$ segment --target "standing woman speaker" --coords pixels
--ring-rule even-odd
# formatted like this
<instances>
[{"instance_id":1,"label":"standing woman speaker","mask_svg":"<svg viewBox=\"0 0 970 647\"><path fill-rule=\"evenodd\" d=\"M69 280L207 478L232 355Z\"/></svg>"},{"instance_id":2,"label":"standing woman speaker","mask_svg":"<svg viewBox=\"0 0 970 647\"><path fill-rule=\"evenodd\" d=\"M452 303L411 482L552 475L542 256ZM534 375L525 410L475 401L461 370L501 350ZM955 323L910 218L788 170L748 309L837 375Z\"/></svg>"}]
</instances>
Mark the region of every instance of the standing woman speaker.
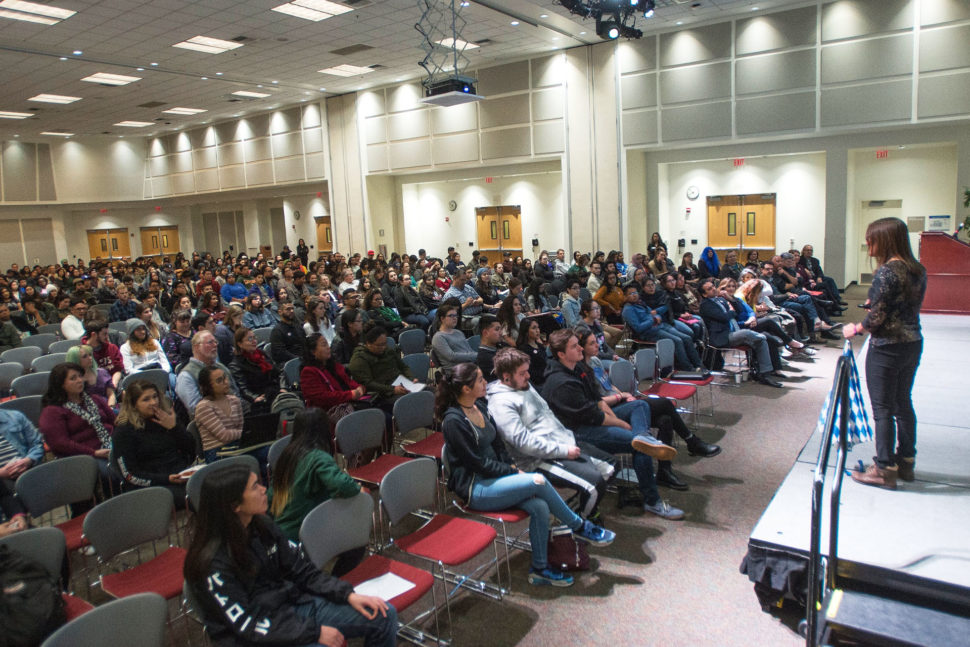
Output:
<instances>
[{"instance_id":1,"label":"standing woman speaker","mask_svg":"<svg viewBox=\"0 0 970 647\"><path fill-rule=\"evenodd\" d=\"M897 218L882 218L870 224L865 235L869 255L878 263L868 295L869 311L861 324L848 324L842 328L846 339L865 331L871 334L865 369L875 425L877 454L872 465L864 471L851 471L851 477L859 483L895 490L899 479L913 482L916 451L916 416L912 401L912 388L922 352L923 344L919 315L926 288L926 270L913 256L905 223Z\"/></svg>"}]
</instances>

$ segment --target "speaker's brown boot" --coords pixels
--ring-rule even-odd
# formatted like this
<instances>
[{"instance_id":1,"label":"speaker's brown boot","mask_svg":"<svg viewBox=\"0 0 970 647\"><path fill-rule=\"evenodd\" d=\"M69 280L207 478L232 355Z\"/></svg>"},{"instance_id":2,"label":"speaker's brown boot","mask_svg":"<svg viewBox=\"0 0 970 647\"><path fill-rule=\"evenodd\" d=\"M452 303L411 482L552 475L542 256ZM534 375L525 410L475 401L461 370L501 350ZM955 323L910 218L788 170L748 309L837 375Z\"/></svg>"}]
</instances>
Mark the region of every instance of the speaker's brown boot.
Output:
<instances>
[{"instance_id":1,"label":"speaker's brown boot","mask_svg":"<svg viewBox=\"0 0 970 647\"><path fill-rule=\"evenodd\" d=\"M867 468L865 472L854 470L850 472L851 477L857 482L863 484L896 491L897 485L898 472L896 467L890 468L881 468L874 463Z\"/></svg>"},{"instance_id":2,"label":"speaker's brown boot","mask_svg":"<svg viewBox=\"0 0 970 647\"><path fill-rule=\"evenodd\" d=\"M915 458L905 458L897 457L896 463L897 465L897 474L899 479L907 482L911 482L915 480Z\"/></svg>"}]
</instances>

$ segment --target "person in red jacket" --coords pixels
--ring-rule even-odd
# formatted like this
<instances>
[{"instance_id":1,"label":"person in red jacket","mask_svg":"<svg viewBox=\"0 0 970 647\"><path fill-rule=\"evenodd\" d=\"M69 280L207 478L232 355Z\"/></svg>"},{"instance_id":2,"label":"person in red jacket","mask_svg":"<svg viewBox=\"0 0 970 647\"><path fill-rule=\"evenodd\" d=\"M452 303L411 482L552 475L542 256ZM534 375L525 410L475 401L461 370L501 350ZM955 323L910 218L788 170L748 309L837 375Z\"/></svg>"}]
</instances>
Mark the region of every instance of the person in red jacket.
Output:
<instances>
[{"instance_id":1,"label":"person in red jacket","mask_svg":"<svg viewBox=\"0 0 970 647\"><path fill-rule=\"evenodd\" d=\"M330 346L325 337L318 332L307 336L306 351L300 375L300 386L307 408L317 407L327 411L333 426L342 417L353 411L353 402L363 405L371 397L366 395L366 387L354 381L342 364L333 359Z\"/></svg>"},{"instance_id":2,"label":"person in red jacket","mask_svg":"<svg viewBox=\"0 0 970 647\"><path fill-rule=\"evenodd\" d=\"M91 319L84 323L86 334L81 340L81 344L90 346L93 351L93 356L99 368L104 368L111 376L115 389L119 385L124 373L123 359L118 346L110 342L108 322L102 319Z\"/></svg>"}]
</instances>

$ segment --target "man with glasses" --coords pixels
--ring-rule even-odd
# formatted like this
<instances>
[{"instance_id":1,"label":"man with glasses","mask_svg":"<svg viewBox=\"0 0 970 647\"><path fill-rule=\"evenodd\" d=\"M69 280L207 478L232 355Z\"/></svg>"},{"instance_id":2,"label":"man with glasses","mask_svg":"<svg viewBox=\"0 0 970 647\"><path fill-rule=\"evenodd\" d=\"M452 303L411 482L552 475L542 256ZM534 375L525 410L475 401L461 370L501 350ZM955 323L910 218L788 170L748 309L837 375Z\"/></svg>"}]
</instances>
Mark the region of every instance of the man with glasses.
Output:
<instances>
[{"instance_id":1,"label":"man with glasses","mask_svg":"<svg viewBox=\"0 0 970 647\"><path fill-rule=\"evenodd\" d=\"M61 325L62 336L67 340L72 339L80 339L84 334L84 328L83 321L88 309L86 302L81 298L75 297L71 299L69 314L62 320Z\"/></svg>"},{"instance_id":2,"label":"man with glasses","mask_svg":"<svg viewBox=\"0 0 970 647\"><path fill-rule=\"evenodd\" d=\"M203 328L192 337L191 343L193 355L179 373L176 383L176 394L188 413L189 417L194 417L195 407L202 398L198 382L198 376L202 369L207 366L220 368L228 378L233 394L240 396L238 387L232 378L229 369L218 361L218 342L213 334ZM248 403L243 399L244 410L248 409Z\"/></svg>"}]
</instances>

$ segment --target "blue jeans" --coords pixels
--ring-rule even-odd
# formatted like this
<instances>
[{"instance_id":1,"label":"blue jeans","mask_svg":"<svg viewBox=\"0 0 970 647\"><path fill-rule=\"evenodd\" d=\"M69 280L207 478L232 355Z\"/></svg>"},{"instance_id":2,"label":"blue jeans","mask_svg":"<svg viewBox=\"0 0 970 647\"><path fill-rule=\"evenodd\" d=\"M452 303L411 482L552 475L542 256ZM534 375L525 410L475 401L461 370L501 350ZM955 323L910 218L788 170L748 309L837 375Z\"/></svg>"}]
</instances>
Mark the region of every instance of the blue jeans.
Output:
<instances>
[{"instance_id":1,"label":"blue jeans","mask_svg":"<svg viewBox=\"0 0 970 647\"><path fill-rule=\"evenodd\" d=\"M431 324L431 319L426 315L415 313L403 317L403 321L407 323L418 327L422 330L427 331Z\"/></svg>"},{"instance_id":2,"label":"blue jeans","mask_svg":"<svg viewBox=\"0 0 970 647\"><path fill-rule=\"evenodd\" d=\"M693 343L693 334L689 327L679 321L675 323L683 327L683 329L665 322L651 329L651 333L647 335L647 339L653 341L660 339L669 339L674 342L675 360L675 367L680 370L691 370L703 364Z\"/></svg>"},{"instance_id":3,"label":"blue jeans","mask_svg":"<svg viewBox=\"0 0 970 647\"><path fill-rule=\"evenodd\" d=\"M396 634L398 627L396 611L393 606L388 606L386 617L378 613L373 620L369 620L355 610L348 604L333 603L321 597L314 597L311 601L293 606L292 610L299 616L312 619L316 624L337 628L347 639L363 637L366 647L393 647L396 643ZM314 647L319 644L315 642L305 647Z\"/></svg>"},{"instance_id":4,"label":"blue jeans","mask_svg":"<svg viewBox=\"0 0 970 647\"><path fill-rule=\"evenodd\" d=\"M470 506L475 509L485 511L496 511L511 508L518 508L528 513L530 520L530 539L532 550L532 566L537 569L547 568L547 552L549 537L549 517L550 513L571 529L577 529L584 521L567 506L553 486L543 477L542 485L534 483L535 473L509 475L490 479L476 479L472 487Z\"/></svg>"},{"instance_id":5,"label":"blue jeans","mask_svg":"<svg viewBox=\"0 0 970 647\"><path fill-rule=\"evenodd\" d=\"M809 332L813 331L815 325L819 320L819 314L810 295L799 295L793 300L785 301L782 305L783 308L801 314L806 320L810 327Z\"/></svg>"},{"instance_id":6,"label":"blue jeans","mask_svg":"<svg viewBox=\"0 0 970 647\"><path fill-rule=\"evenodd\" d=\"M648 403L637 400L632 402L624 403L612 408L615 415L631 425L632 430L627 430L620 427L606 426L579 426L573 431L577 441L585 442L611 454L632 453L633 459L633 468L638 480L639 488L647 504L654 505L660 498L657 489L652 459L647 455L632 449L631 443L635 435L648 433L650 424L650 409Z\"/></svg>"},{"instance_id":7,"label":"blue jeans","mask_svg":"<svg viewBox=\"0 0 970 647\"><path fill-rule=\"evenodd\" d=\"M865 364L868 391L872 405L877 455L875 461L879 467L885 468L895 466L897 458L916 458L916 436L917 418L912 402L912 388L921 357L923 342L919 341L879 345L870 345Z\"/></svg>"}]
</instances>

